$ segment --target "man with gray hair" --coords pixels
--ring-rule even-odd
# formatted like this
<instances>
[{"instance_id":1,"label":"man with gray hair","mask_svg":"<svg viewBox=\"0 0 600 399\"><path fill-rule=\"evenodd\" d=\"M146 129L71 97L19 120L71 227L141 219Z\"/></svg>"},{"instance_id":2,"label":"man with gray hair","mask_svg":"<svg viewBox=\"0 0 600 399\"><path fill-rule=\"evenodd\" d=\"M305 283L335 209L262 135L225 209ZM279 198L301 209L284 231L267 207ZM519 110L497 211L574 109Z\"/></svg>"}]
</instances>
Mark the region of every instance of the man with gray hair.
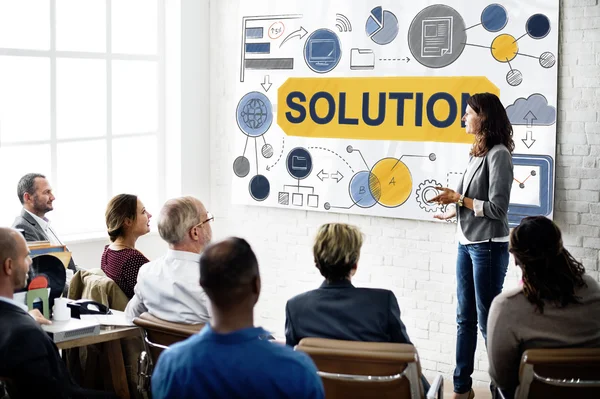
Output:
<instances>
[{"instance_id":1,"label":"man with gray hair","mask_svg":"<svg viewBox=\"0 0 600 399\"><path fill-rule=\"evenodd\" d=\"M200 254L213 238L210 224L214 219L199 200L190 196L168 200L160 211L158 223L159 235L170 245L167 254L142 266L139 272L134 294L125 311L128 318L132 319L147 311L154 316L167 321L188 324L206 324L210 318L207 296L199 284L200 278L199 266Z\"/></svg>"},{"instance_id":2,"label":"man with gray hair","mask_svg":"<svg viewBox=\"0 0 600 399\"><path fill-rule=\"evenodd\" d=\"M55 198L52 191L52 188L44 175L37 173L28 173L19 180L17 188L17 194L23 207L20 215L16 217L12 227L21 231L24 237L27 242L38 241L48 241L53 245L64 245L58 237L45 215L49 212L53 210L53 202ZM75 264L72 257L69 262L68 268L76 272Z\"/></svg>"}]
</instances>

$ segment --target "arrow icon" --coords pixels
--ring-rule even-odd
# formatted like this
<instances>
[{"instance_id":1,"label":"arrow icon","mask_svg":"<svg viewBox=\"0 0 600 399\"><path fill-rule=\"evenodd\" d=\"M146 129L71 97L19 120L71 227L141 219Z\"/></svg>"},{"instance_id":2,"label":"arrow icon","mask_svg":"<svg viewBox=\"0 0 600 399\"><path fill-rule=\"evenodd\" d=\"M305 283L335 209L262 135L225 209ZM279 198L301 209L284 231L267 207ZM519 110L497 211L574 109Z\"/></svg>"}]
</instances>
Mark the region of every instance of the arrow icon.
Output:
<instances>
[{"instance_id":1,"label":"arrow icon","mask_svg":"<svg viewBox=\"0 0 600 399\"><path fill-rule=\"evenodd\" d=\"M522 119L527 121L527 127L532 127L533 125L533 121L537 120L537 117L530 111L525 115L526 116Z\"/></svg>"},{"instance_id":2,"label":"arrow icon","mask_svg":"<svg viewBox=\"0 0 600 399\"><path fill-rule=\"evenodd\" d=\"M268 92L272 84L270 82L270 77L269 75L265 75L264 78L264 82L261 84L266 93L267 92Z\"/></svg>"},{"instance_id":3,"label":"arrow icon","mask_svg":"<svg viewBox=\"0 0 600 399\"><path fill-rule=\"evenodd\" d=\"M280 48L290 39L294 37L299 36L300 40L301 39L308 33L301 25L300 29L290 33L282 42L280 45Z\"/></svg>"},{"instance_id":4,"label":"arrow icon","mask_svg":"<svg viewBox=\"0 0 600 399\"><path fill-rule=\"evenodd\" d=\"M408 57L406 57L406 61L407 63L410 62L410 58Z\"/></svg>"},{"instance_id":5,"label":"arrow icon","mask_svg":"<svg viewBox=\"0 0 600 399\"><path fill-rule=\"evenodd\" d=\"M325 179L329 178L329 174L324 172L323 168L317 175L317 176L322 182L324 178Z\"/></svg>"},{"instance_id":6,"label":"arrow icon","mask_svg":"<svg viewBox=\"0 0 600 399\"><path fill-rule=\"evenodd\" d=\"M528 150L534 144L536 140L532 138L532 131L530 130L529 129L526 133L526 138L521 140L523 141L523 143L527 146Z\"/></svg>"},{"instance_id":7,"label":"arrow icon","mask_svg":"<svg viewBox=\"0 0 600 399\"><path fill-rule=\"evenodd\" d=\"M336 173L332 174L331 173L331 178L337 181L335 182L338 183L342 180L344 176L340 173L342 172L337 171Z\"/></svg>"}]
</instances>

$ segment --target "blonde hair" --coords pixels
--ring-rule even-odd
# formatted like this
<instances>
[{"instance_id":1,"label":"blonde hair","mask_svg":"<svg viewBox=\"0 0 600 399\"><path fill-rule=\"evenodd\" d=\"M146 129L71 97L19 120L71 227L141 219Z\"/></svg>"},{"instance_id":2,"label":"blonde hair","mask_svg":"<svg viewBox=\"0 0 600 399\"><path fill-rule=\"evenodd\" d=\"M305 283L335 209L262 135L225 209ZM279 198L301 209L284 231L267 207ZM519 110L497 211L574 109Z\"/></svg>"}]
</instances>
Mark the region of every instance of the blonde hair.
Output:
<instances>
[{"instance_id":1,"label":"blonde hair","mask_svg":"<svg viewBox=\"0 0 600 399\"><path fill-rule=\"evenodd\" d=\"M105 217L108 234L113 243L116 239L125 235L125 230L124 226L127 219L131 220L133 223L137 217L137 196L129 194L119 194L112 198L109 202L105 213Z\"/></svg>"},{"instance_id":2,"label":"blonde hair","mask_svg":"<svg viewBox=\"0 0 600 399\"><path fill-rule=\"evenodd\" d=\"M200 223L201 213L199 209L200 201L191 196L187 196L168 200L164 205L160 212L158 224L158 230L161 237L169 244L177 244L183 241L186 235L191 228Z\"/></svg>"},{"instance_id":3,"label":"blonde hair","mask_svg":"<svg viewBox=\"0 0 600 399\"><path fill-rule=\"evenodd\" d=\"M360 257L360 251L363 241L363 235L357 227L351 225L339 223L330 223L321 226L318 231L313 248L313 253L315 262L321 273L328 281L337 281L346 279L350 274L353 267L357 264Z\"/></svg>"}]
</instances>

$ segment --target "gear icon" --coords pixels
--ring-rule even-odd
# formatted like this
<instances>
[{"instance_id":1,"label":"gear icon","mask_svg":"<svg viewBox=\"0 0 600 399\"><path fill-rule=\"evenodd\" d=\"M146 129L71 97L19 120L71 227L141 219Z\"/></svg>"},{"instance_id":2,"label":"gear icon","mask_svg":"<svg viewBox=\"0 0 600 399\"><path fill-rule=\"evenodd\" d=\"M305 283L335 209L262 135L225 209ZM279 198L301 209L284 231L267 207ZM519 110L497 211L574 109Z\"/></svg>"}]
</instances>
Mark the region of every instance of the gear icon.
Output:
<instances>
[{"instance_id":1,"label":"gear icon","mask_svg":"<svg viewBox=\"0 0 600 399\"><path fill-rule=\"evenodd\" d=\"M425 180L424 182L420 183L416 191L416 199L420 207L427 212L434 212L439 211L443 205L430 202L430 199L434 197L439 193L436 187L442 187L442 184L432 179L430 180Z\"/></svg>"}]
</instances>

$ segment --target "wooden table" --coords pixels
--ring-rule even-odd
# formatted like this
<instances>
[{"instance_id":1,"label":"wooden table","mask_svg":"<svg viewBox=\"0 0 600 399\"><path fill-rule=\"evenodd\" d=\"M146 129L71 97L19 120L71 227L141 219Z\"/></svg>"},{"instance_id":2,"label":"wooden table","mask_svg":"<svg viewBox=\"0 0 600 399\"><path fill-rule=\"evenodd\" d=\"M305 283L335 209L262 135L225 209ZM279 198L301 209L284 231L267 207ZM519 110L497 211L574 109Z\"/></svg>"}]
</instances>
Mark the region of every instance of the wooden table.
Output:
<instances>
[{"instance_id":1,"label":"wooden table","mask_svg":"<svg viewBox=\"0 0 600 399\"><path fill-rule=\"evenodd\" d=\"M103 344L110 363L110 372L114 390L119 398L130 398L130 394L127 379L124 360L120 342L121 338L137 337L141 337L141 330L137 327L114 327L109 329L101 329L100 335L91 336L64 341L56 344L59 349L67 349L81 347L96 344Z\"/></svg>"}]
</instances>

